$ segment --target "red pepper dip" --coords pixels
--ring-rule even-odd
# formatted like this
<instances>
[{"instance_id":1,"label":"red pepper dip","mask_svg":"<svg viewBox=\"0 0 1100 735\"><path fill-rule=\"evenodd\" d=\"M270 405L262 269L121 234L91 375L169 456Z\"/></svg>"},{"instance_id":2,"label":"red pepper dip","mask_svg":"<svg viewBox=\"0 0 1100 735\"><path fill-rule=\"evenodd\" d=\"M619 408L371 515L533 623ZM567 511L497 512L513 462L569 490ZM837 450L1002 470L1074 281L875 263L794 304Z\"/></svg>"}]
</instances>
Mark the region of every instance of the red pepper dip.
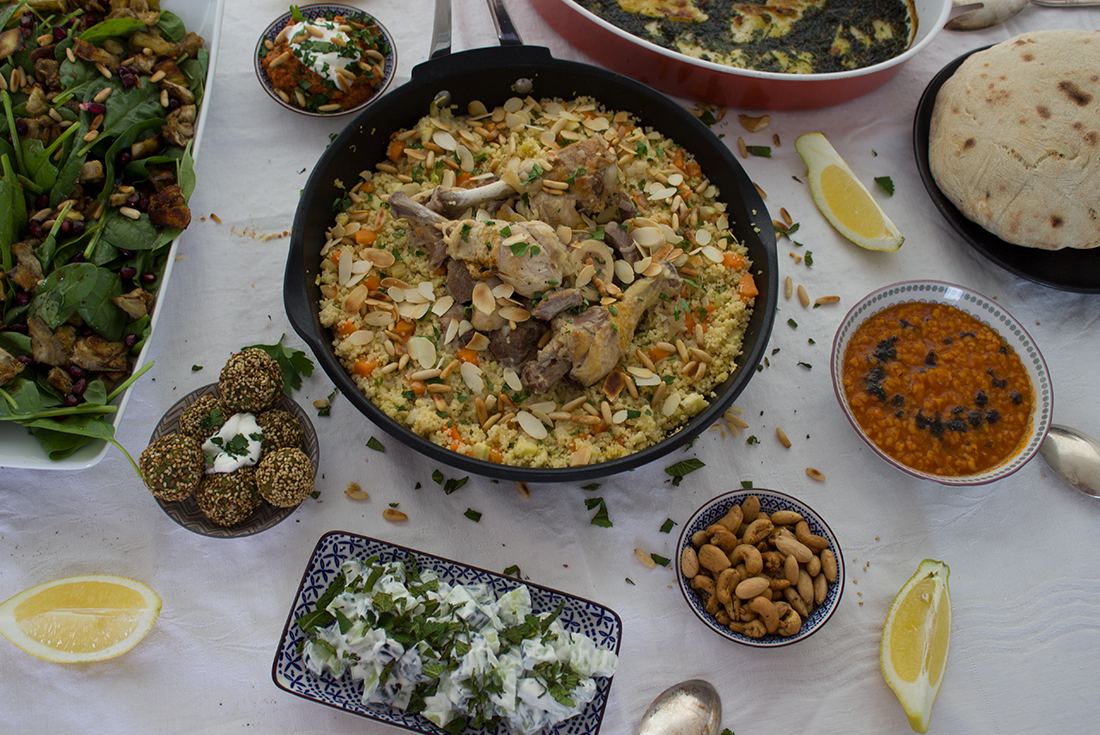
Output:
<instances>
[{"instance_id":1,"label":"red pepper dip","mask_svg":"<svg viewBox=\"0 0 1100 735\"><path fill-rule=\"evenodd\" d=\"M272 86L283 101L312 112L337 113L356 107L372 97L385 77L385 60L391 49L377 25L364 16L353 18L330 14L324 17L311 20L293 15L273 43L262 51L262 66Z\"/></svg>"},{"instance_id":2,"label":"red pepper dip","mask_svg":"<svg viewBox=\"0 0 1100 735\"><path fill-rule=\"evenodd\" d=\"M958 308L941 304L912 302L891 306L867 319L854 333L845 352L842 377L845 396L855 421L876 447L905 466L928 474L952 476L974 475L999 465L1020 451L1032 421L1033 391L1030 379L1018 355L994 330Z\"/></svg>"}]
</instances>

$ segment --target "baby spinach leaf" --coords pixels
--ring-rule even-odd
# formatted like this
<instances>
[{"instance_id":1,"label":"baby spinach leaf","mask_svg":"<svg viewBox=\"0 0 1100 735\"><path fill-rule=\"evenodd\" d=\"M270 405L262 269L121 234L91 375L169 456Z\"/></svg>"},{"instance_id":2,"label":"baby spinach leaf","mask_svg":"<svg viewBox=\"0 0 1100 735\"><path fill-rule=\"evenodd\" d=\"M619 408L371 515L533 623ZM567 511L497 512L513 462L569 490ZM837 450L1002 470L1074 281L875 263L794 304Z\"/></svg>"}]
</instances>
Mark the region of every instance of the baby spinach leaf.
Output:
<instances>
[{"instance_id":1,"label":"baby spinach leaf","mask_svg":"<svg viewBox=\"0 0 1100 735\"><path fill-rule=\"evenodd\" d=\"M41 285L30 306L30 315L42 318L51 329L55 329L75 314L79 314L86 324L108 341L120 341L126 321L126 314L109 299L121 293L121 282L117 274L89 263L75 263L62 266L49 275Z\"/></svg>"},{"instance_id":2,"label":"baby spinach leaf","mask_svg":"<svg viewBox=\"0 0 1100 735\"><path fill-rule=\"evenodd\" d=\"M104 157L105 171L105 181L115 181L115 164L118 154L128 149L137 141L155 137L167 120L158 117L140 121L132 125L119 135L112 143ZM105 197L110 195L109 188L105 188Z\"/></svg>"},{"instance_id":3,"label":"baby spinach leaf","mask_svg":"<svg viewBox=\"0 0 1100 735\"><path fill-rule=\"evenodd\" d=\"M16 3L0 11L0 29L4 29L10 20L18 13L22 14L23 10L26 5L26 1L22 2Z\"/></svg>"},{"instance_id":4,"label":"baby spinach leaf","mask_svg":"<svg viewBox=\"0 0 1100 735\"><path fill-rule=\"evenodd\" d=\"M201 106L204 92L205 83L209 66L209 51L205 48L200 48L196 54L195 58L189 59L179 66L181 70L189 80L189 87L195 98L195 104Z\"/></svg>"},{"instance_id":5,"label":"baby spinach leaf","mask_svg":"<svg viewBox=\"0 0 1100 735\"><path fill-rule=\"evenodd\" d=\"M102 77L92 64L79 60L70 62L67 58L60 63L59 74L64 93L70 97L78 95L87 84Z\"/></svg>"},{"instance_id":6,"label":"baby spinach leaf","mask_svg":"<svg viewBox=\"0 0 1100 735\"><path fill-rule=\"evenodd\" d=\"M126 90L116 89L105 102L106 112L99 137L80 148L79 153L86 154L100 138L118 136L135 124L154 117L164 117L164 110L159 103L159 90L156 84L146 84ZM82 114L82 119L90 114L86 112ZM94 84L88 91L94 89Z\"/></svg>"},{"instance_id":7,"label":"baby spinach leaf","mask_svg":"<svg viewBox=\"0 0 1100 735\"><path fill-rule=\"evenodd\" d=\"M80 34L80 39L97 45L109 38L117 36L128 36L137 31L146 29L146 24L136 18L125 18L121 17L102 21Z\"/></svg>"},{"instance_id":8,"label":"baby spinach leaf","mask_svg":"<svg viewBox=\"0 0 1100 735\"><path fill-rule=\"evenodd\" d=\"M143 213L139 219L130 219L119 214L117 210L112 209L104 216L103 233L103 239L113 247L134 251L153 249L161 233L149 220L147 215Z\"/></svg>"},{"instance_id":9,"label":"baby spinach leaf","mask_svg":"<svg viewBox=\"0 0 1100 735\"><path fill-rule=\"evenodd\" d=\"M0 157L0 171L3 175L0 179L0 258L5 272L13 267L11 252L12 245L19 240L23 226L27 219L26 203L23 192L10 158L3 153Z\"/></svg>"},{"instance_id":10,"label":"baby spinach leaf","mask_svg":"<svg viewBox=\"0 0 1100 735\"><path fill-rule=\"evenodd\" d=\"M185 201L189 201L196 185L196 176L194 170L194 159L191 152L192 144L188 140L183 156L178 165L177 180L181 188Z\"/></svg>"},{"instance_id":11,"label":"baby spinach leaf","mask_svg":"<svg viewBox=\"0 0 1100 735\"><path fill-rule=\"evenodd\" d=\"M162 36L172 42L177 43L185 36L186 32L185 24L179 16L167 10L161 10L159 22L156 27L160 29Z\"/></svg>"},{"instance_id":12,"label":"baby spinach leaf","mask_svg":"<svg viewBox=\"0 0 1100 735\"><path fill-rule=\"evenodd\" d=\"M83 166L87 158L87 153L80 154L74 149L58 170L56 178L56 182L50 191L50 207L55 207L69 198L75 188ZM79 127L75 124L72 128Z\"/></svg>"}]
</instances>

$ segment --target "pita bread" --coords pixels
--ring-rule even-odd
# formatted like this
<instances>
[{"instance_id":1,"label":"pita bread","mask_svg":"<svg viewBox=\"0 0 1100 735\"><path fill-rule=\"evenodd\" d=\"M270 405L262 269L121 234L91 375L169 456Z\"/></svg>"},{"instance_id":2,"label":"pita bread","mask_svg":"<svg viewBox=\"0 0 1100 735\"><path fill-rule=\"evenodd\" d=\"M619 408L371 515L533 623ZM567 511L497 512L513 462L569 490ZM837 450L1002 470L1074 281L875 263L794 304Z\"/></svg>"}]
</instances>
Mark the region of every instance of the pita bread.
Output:
<instances>
[{"instance_id":1,"label":"pita bread","mask_svg":"<svg viewBox=\"0 0 1100 735\"><path fill-rule=\"evenodd\" d=\"M931 171L939 188L964 215L1004 241L1027 247L1051 250L1070 248L1088 249L1100 246L1100 31L1056 30L1025 33L969 57L939 90L931 121L929 151Z\"/></svg>"}]
</instances>

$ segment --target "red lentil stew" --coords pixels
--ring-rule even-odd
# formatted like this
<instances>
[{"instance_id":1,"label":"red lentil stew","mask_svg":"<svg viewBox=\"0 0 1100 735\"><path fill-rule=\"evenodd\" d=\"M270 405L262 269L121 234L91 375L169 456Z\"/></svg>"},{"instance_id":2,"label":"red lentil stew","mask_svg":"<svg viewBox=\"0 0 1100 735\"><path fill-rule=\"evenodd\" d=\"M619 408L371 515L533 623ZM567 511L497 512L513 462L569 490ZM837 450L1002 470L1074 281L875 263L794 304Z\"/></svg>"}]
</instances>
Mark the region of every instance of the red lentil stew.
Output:
<instances>
[{"instance_id":1,"label":"red lentil stew","mask_svg":"<svg viewBox=\"0 0 1100 735\"><path fill-rule=\"evenodd\" d=\"M870 440L884 453L912 469L935 475L956 476L976 474L1000 465L1020 451L1029 430L1034 399L1031 381L1018 355L996 331L958 308L941 304L913 302L893 305L869 318L855 331L844 355L843 388L853 417Z\"/></svg>"}]
</instances>

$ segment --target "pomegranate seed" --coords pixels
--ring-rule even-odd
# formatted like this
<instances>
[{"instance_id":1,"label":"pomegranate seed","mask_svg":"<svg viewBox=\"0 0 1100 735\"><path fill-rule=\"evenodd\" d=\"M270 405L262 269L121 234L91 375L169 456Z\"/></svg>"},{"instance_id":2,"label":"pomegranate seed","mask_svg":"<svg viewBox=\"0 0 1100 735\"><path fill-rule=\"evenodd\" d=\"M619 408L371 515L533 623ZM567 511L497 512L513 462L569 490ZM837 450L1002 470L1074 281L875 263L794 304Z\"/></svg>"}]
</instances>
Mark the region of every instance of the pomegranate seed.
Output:
<instances>
[{"instance_id":1,"label":"pomegranate seed","mask_svg":"<svg viewBox=\"0 0 1100 735\"><path fill-rule=\"evenodd\" d=\"M127 249L123 248L118 248L118 252L120 256L127 259L133 257L133 252Z\"/></svg>"},{"instance_id":2,"label":"pomegranate seed","mask_svg":"<svg viewBox=\"0 0 1100 735\"><path fill-rule=\"evenodd\" d=\"M45 236L45 231L41 224L35 220L30 220L28 227L31 236L35 238L41 238Z\"/></svg>"},{"instance_id":3,"label":"pomegranate seed","mask_svg":"<svg viewBox=\"0 0 1100 735\"><path fill-rule=\"evenodd\" d=\"M125 336L124 343L127 347L132 348L137 342L137 334L130 334Z\"/></svg>"},{"instance_id":4,"label":"pomegranate seed","mask_svg":"<svg viewBox=\"0 0 1100 735\"><path fill-rule=\"evenodd\" d=\"M15 358L24 365L29 365L33 364L33 359L29 356L24 355L20 355Z\"/></svg>"},{"instance_id":5,"label":"pomegranate seed","mask_svg":"<svg viewBox=\"0 0 1100 735\"><path fill-rule=\"evenodd\" d=\"M68 370L69 374L75 379L85 378L86 374L86 371L80 367L76 365L71 365Z\"/></svg>"},{"instance_id":6,"label":"pomegranate seed","mask_svg":"<svg viewBox=\"0 0 1100 735\"><path fill-rule=\"evenodd\" d=\"M49 194L41 194L36 201L36 209L43 209L49 206Z\"/></svg>"},{"instance_id":7,"label":"pomegranate seed","mask_svg":"<svg viewBox=\"0 0 1100 735\"><path fill-rule=\"evenodd\" d=\"M72 395L78 397L83 395L88 386L88 381L84 378L79 378L73 385L72 390L71 388Z\"/></svg>"},{"instance_id":8,"label":"pomegranate seed","mask_svg":"<svg viewBox=\"0 0 1100 735\"><path fill-rule=\"evenodd\" d=\"M60 41L64 40L67 36L65 29L59 26L53 26L52 33L55 40Z\"/></svg>"},{"instance_id":9,"label":"pomegranate seed","mask_svg":"<svg viewBox=\"0 0 1100 735\"><path fill-rule=\"evenodd\" d=\"M21 118L15 118L15 124L16 130L19 135L26 135L29 129L25 119Z\"/></svg>"},{"instance_id":10,"label":"pomegranate seed","mask_svg":"<svg viewBox=\"0 0 1100 735\"><path fill-rule=\"evenodd\" d=\"M85 337L89 337L94 335L94 330L89 327L85 327L81 329L81 336Z\"/></svg>"},{"instance_id":11,"label":"pomegranate seed","mask_svg":"<svg viewBox=\"0 0 1100 735\"><path fill-rule=\"evenodd\" d=\"M7 330L10 331L22 334L26 334L28 331L27 323L23 322L12 324L7 325Z\"/></svg>"},{"instance_id":12,"label":"pomegranate seed","mask_svg":"<svg viewBox=\"0 0 1100 735\"><path fill-rule=\"evenodd\" d=\"M120 166L125 166L132 161L132 154L128 152L123 152L118 155L118 162Z\"/></svg>"},{"instance_id":13,"label":"pomegranate seed","mask_svg":"<svg viewBox=\"0 0 1100 735\"><path fill-rule=\"evenodd\" d=\"M72 222L68 220L65 220L60 224L59 229L61 233L66 235L71 234L72 230Z\"/></svg>"},{"instance_id":14,"label":"pomegranate seed","mask_svg":"<svg viewBox=\"0 0 1100 735\"><path fill-rule=\"evenodd\" d=\"M155 273L150 272L146 272L141 275L141 280L145 283L150 284L156 281L157 277Z\"/></svg>"},{"instance_id":15,"label":"pomegranate seed","mask_svg":"<svg viewBox=\"0 0 1100 735\"><path fill-rule=\"evenodd\" d=\"M19 306L24 306L29 303L31 299L29 294L21 291L16 294L15 297L16 304Z\"/></svg>"},{"instance_id":16,"label":"pomegranate seed","mask_svg":"<svg viewBox=\"0 0 1100 735\"><path fill-rule=\"evenodd\" d=\"M85 232L86 228L86 223L82 220L75 220L71 222L71 231L73 235L81 235Z\"/></svg>"},{"instance_id":17,"label":"pomegranate seed","mask_svg":"<svg viewBox=\"0 0 1100 735\"><path fill-rule=\"evenodd\" d=\"M170 111L174 111L180 107L180 103L178 99L173 97L169 99L169 103L168 108Z\"/></svg>"},{"instance_id":18,"label":"pomegranate seed","mask_svg":"<svg viewBox=\"0 0 1100 735\"><path fill-rule=\"evenodd\" d=\"M133 278L136 276L137 272L135 268L128 266L120 269L119 273L120 277L124 280L128 280Z\"/></svg>"},{"instance_id":19,"label":"pomegranate seed","mask_svg":"<svg viewBox=\"0 0 1100 735\"><path fill-rule=\"evenodd\" d=\"M148 198L144 197L140 197L136 205L137 209L142 212L147 212L149 207L149 202Z\"/></svg>"},{"instance_id":20,"label":"pomegranate seed","mask_svg":"<svg viewBox=\"0 0 1100 735\"><path fill-rule=\"evenodd\" d=\"M128 90L134 87L136 81L134 76L130 74L120 75L120 81L122 86L124 90Z\"/></svg>"},{"instance_id":21,"label":"pomegranate seed","mask_svg":"<svg viewBox=\"0 0 1100 735\"><path fill-rule=\"evenodd\" d=\"M129 196L127 200L127 204L132 207L136 205L140 199L140 196L136 191Z\"/></svg>"},{"instance_id":22,"label":"pomegranate seed","mask_svg":"<svg viewBox=\"0 0 1100 735\"><path fill-rule=\"evenodd\" d=\"M97 115L106 114L106 106L103 104L95 102L86 102L79 105L80 109L94 116Z\"/></svg>"},{"instance_id":23,"label":"pomegranate seed","mask_svg":"<svg viewBox=\"0 0 1100 735\"><path fill-rule=\"evenodd\" d=\"M85 260L84 256L82 251L79 251L73 255L69 262L72 263L77 263L84 262Z\"/></svg>"},{"instance_id":24,"label":"pomegranate seed","mask_svg":"<svg viewBox=\"0 0 1100 735\"><path fill-rule=\"evenodd\" d=\"M64 402L67 407L76 407L80 402L79 398L74 395L70 394L65 396Z\"/></svg>"}]
</instances>

